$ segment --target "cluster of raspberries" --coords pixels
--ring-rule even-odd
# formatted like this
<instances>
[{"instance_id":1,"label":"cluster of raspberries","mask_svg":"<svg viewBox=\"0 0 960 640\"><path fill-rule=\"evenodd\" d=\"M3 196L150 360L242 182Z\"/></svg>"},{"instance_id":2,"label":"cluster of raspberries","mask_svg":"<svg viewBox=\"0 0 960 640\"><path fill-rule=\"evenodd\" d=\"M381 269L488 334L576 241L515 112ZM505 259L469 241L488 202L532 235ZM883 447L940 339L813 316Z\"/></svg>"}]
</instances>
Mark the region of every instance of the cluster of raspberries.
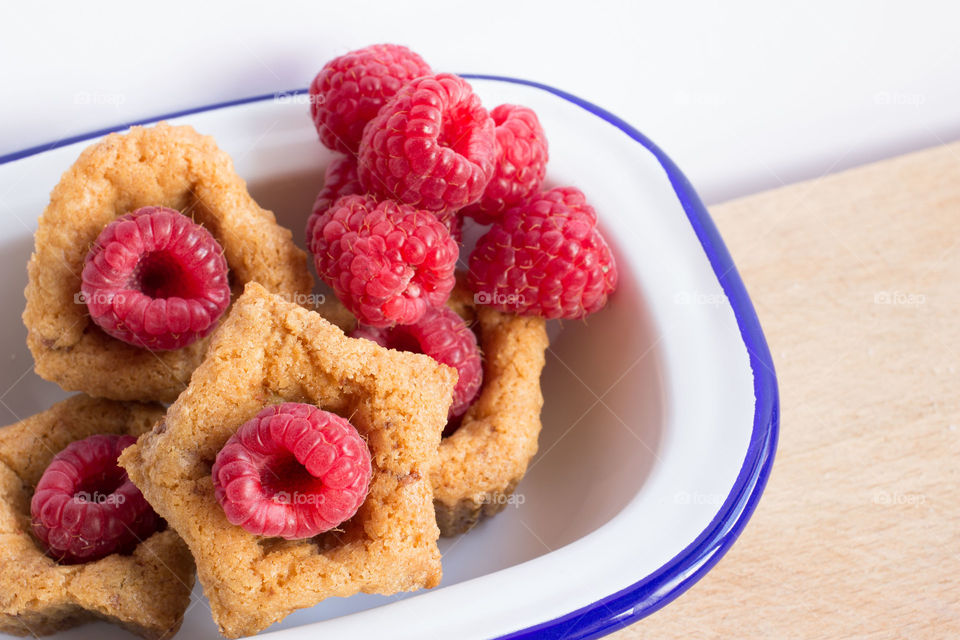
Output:
<instances>
[{"instance_id":1,"label":"cluster of raspberries","mask_svg":"<svg viewBox=\"0 0 960 640\"><path fill-rule=\"evenodd\" d=\"M336 58L323 67L310 87L311 112L322 143L341 154L331 163L307 224L307 242L318 273L360 322L352 334L388 347L423 353L459 371L449 415L452 424L469 409L482 385L482 360L475 333L446 304L455 285L463 219L490 226L469 256L467 281L478 302L508 312L552 318L580 318L601 309L616 286L617 272L612 253L597 227L597 215L578 188L542 189L549 150L540 121L530 108L505 103L488 112L467 81L453 74L435 74L419 55L400 45L374 45ZM349 421L310 405L288 403L269 407L243 425L218 454L212 473L216 495L229 521L259 535L298 539L317 535L352 517L366 497L371 477L370 451ZM229 274L222 247L207 230L179 212L162 207L144 207L114 220L103 230L86 257L80 287L92 318L107 334L132 345L155 350L179 349L211 333L230 302ZM52 557L63 563L80 563L133 549L137 542L165 525L116 462L120 452L135 441L132 436L95 435L70 445L54 458L38 484L31 503L32 527ZM308 500L277 500L295 494Z\"/></svg>"},{"instance_id":2,"label":"cluster of raspberries","mask_svg":"<svg viewBox=\"0 0 960 640\"><path fill-rule=\"evenodd\" d=\"M480 359L473 335L453 313L440 312L454 287L464 217L490 227L469 257L468 282L478 302L509 312L553 318L581 318L602 308L616 285L617 271L612 253L597 227L597 215L580 191L570 186L542 190L548 158L548 144L536 114L529 108L505 103L488 112L468 82L454 74L434 73L421 57L404 46L385 44L370 46L333 59L324 66L310 85L310 110L322 144L342 154L331 163L307 224L307 243L319 275L361 323L355 334L398 348L421 351L443 362L460 362L461 384L468 374L468 387L457 391L452 417L465 410L479 385ZM451 333L446 340L437 339L438 326Z\"/></svg>"}]
</instances>

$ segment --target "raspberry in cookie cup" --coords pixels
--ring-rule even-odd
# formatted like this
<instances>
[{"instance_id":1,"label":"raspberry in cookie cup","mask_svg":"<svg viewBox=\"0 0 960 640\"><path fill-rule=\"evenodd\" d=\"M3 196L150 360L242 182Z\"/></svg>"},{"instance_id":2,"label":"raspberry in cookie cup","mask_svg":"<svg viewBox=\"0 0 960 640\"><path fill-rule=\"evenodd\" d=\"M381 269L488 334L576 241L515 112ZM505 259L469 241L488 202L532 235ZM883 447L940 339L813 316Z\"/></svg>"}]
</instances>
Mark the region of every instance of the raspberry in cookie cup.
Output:
<instances>
[{"instance_id":1,"label":"raspberry in cookie cup","mask_svg":"<svg viewBox=\"0 0 960 640\"><path fill-rule=\"evenodd\" d=\"M31 513L34 533L47 549L48 554L63 564L76 564L98 559L114 553L127 553L161 527L161 521L136 487L129 480L125 471L116 464L121 450L137 441L132 435L96 434L72 443L54 457L38 483L31 501Z\"/></svg>"},{"instance_id":2,"label":"raspberry in cookie cup","mask_svg":"<svg viewBox=\"0 0 960 640\"><path fill-rule=\"evenodd\" d=\"M439 448L438 460L431 475L435 516L442 536L454 536L468 531L483 518L501 511L525 474L530 460L537 451L543 401L540 384L548 340L544 318L503 312L485 303L486 297L473 294L465 285L466 276L461 275L444 309L428 312L422 321L413 325L381 329L357 325L349 335L365 338L392 349L426 354L458 370L459 376L452 406Z\"/></svg>"},{"instance_id":3,"label":"raspberry in cookie cup","mask_svg":"<svg viewBox=\"0 0 960 640\"><path fill-rule=\"evenodd\" d=\"M467 532L485 517L493 516L504 508L526 472L530 461L536 452L542 424L540 414L543 404L540 380L549 343L544 318L517 316L477 302L484 301L459 283L447 304L463 318L476 335L483 358L483 384L458 423L453 421L441 441L437 462L431 475L436 519L442 535L452 536Z\"/></svg>"},{"instance_id":4,"label":"raspberry in cookie cup","mask_svg":"<svg viewBox=\"0 0 960 640\"><path fill-rule=\"evenodd\" d=\"M178 630L190 600L195 571L192 555L174 530L163 526L154 512L117 464L117 454L164 416L162 405L120 402L91 398L81 394L71 397L16 424L0 428L0 521L6 524L0 542L0 632L18 635L45 635L97 620L108 621L150 640L172 637Z\"/></svg>"},{"instance_id":5,"label":"raspberry in cookie cup","mask_svg":"<svg viewBox=\"0 0 960 640\"><path fill-rule=\"evenodd\" d=\"M331 596L345 597L359 592L388 594L437 586L442 571L430 479L456 378L456 371L423 355L391 351L366 340L352 339L317 314L249 282L212 338L207 355L159 426L123 452L119 461L158 513L181 535L196 559L198 575L221 633L229 637L252 635L301 608L310 607Z\"/></svg>"},{"instance_id":6,"label":"raspberry in cookie cup","mask_svg":"<svg viewBox=\"0 0 960 640\"><path fill-rule=\"evenodd\" d=\"M231 294L228 279L228 268L220 245L208 231L179 212L163 207L143 207L112 222L105 227L85 260L81 289L92 320L109 335L129 344L152 350L172 350L186 346L211 332L229 304Z\"/></svg>"},{"instance_id":7,"label":"raspberry in cookie cup","mask_svg":"<svg viewBox=\"0 0 960 640\"><path fill-rule=\"evenodd\" d=\"M53 190L36 232L34 250L29 262L24 320L37 374L65 389L118 400L171 401L182 391L206 350L209 334L222 318L223 292L222 262L226 262L227 280L234 298L247 282L255 281L272 291L293 298L309 294L313 283L306 266L306 254L293 243L291 232L279 226L272 213L259 207L234 169L231 160L210 137L200 135L190 127L161 124L151 127L134 127L127 133L109 135L85 149ZM122 220L108 232L110 225L144 207L179 212L184 218L162 214L147 226L140 218ZM83 283L88 254L102 250L90 263L96 265ZM110 243L98 242L102 234L112 234ZM170 244L164 248L157 245L165 236Z\"/></svg>"},{"instance_id":8,"label":"raspberry in cookie cup","mask_svg":"<svg viewBox=\"0 0 960 640\"><path fill-rule=\"evenodd\" d=\"M347 419L309 404L288 402L267 407L241 426L218 454L212 469L215 494L229 521L256 535L280 537L291 540L309 538L334 528L353 517L366 497L369 487L371 471L370 455L366 443Z\"/></svg>"}]
</instances>

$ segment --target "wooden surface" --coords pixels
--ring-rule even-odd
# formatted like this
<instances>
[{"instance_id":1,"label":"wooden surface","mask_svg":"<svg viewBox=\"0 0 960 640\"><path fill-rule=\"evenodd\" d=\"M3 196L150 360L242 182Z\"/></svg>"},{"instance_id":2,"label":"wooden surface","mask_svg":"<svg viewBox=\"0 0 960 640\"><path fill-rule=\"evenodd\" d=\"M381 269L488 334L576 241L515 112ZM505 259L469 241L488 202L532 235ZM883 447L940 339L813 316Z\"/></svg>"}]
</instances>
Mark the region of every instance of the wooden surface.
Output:
<instances>
[{"instance_id":1,"label":"wooden surface","mask_svg":"<svg viewBox=\"0 0 960 640\"><path fill-rule=\"evenodd\" d=\"M663 638L960 638L960 225L960 146L959 142L716 206L712 211L755 304L772 351L780 386L782 418L780 443L770 482L753 518L733 548L705 578L669 606L614 636L620 640Z\"/></svg>"}]
</instances>

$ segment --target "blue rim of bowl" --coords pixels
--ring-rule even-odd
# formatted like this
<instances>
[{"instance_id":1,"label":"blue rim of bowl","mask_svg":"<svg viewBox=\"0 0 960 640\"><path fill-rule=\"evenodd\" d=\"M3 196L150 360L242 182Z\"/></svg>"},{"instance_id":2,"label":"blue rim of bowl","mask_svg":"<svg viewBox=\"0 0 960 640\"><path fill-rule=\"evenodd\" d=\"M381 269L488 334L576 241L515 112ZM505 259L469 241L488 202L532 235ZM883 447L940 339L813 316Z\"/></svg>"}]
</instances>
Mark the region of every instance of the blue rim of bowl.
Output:
<instances>
[{"instance_id":1,"label":"blue rim of bowl","mask_svg":"<svg viewBox=\"0 0 960 640\"><path fill-rule=\"evenodd\" d=\"M660 609L688 589L716 564L736 540L754 511L766 484L772 466L779 433L779 397L773 362L755 310L731 257L709 214L689 181L673 161L653 142L625 121L600 107L569 93L538 82L494 75L462 74L467 79L496 81L527 86L548 92L569 102L604 120L650 151L662 165L733 310L748 354L754 381L755 409L751 437L743 464L732 489L713 520L697 538L658 570L626 588L582 608L548 621L501 636L502 640L528 638L563 638L567 640L584 640L608 634ZM99 137L131 127L228 107L304 94L307 89L296 89L234 100L178 111L77 135L0 156L0 165L65 146Z\"/></svg>"}]
</instances>

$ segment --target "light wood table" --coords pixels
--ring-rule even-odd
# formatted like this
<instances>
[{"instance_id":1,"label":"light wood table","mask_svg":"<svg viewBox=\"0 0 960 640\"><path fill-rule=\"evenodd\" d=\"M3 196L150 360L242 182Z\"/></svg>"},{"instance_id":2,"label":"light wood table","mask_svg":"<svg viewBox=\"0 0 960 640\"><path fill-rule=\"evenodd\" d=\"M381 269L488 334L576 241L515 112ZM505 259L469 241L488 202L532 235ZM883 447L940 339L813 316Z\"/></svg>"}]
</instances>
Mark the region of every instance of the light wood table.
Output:
<instances>
[{"instance_id":1,"label":"light wood table","mask_svg":"<svg viewBox=\"0 0 960 640\"><path fill-rule=\"evenodd\" d=\"M757 511L732 549L704 579L664 609L613 636L619 640L691 638L960 638L960 142L714 206L712 213L742 274L768 338L779 380L781 399L781 439L771 478Z\"/></svg>"}]
</instances>

